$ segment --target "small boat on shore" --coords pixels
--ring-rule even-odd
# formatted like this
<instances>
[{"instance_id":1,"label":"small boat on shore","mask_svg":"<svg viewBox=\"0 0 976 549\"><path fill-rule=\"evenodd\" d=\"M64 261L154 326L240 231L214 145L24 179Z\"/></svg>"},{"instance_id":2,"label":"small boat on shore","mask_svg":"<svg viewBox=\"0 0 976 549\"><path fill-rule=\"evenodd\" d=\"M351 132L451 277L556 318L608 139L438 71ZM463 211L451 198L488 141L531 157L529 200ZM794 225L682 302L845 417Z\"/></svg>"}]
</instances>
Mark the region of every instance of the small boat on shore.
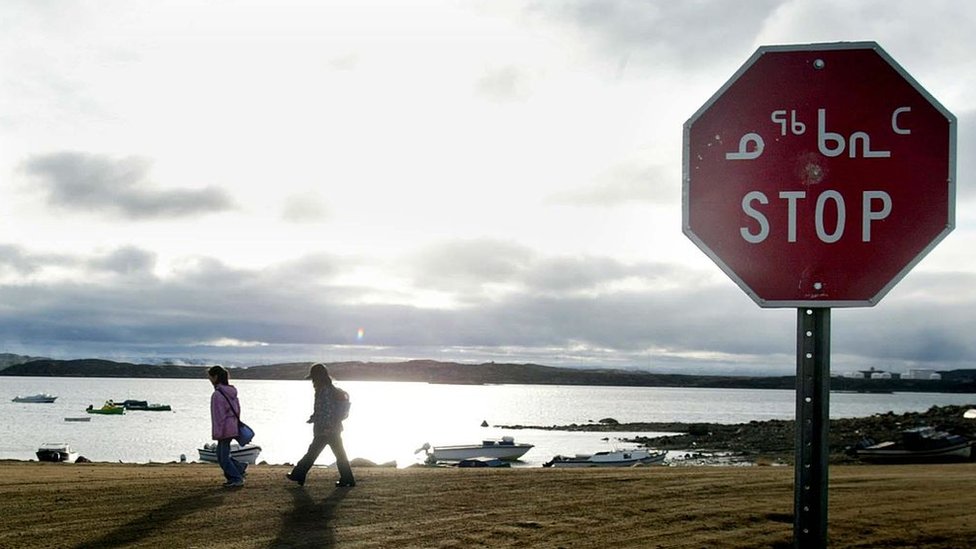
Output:
<instances>
[{"instance_id":1,"label":"small boat on shore","mask_svg":"<svg viewBox=\"0 0 976 549\"><path fill-rule=\"evenodd\" d=\"M57 396L44 393L26 396L17 396L12 399L13 402L24 403L53 403L58 398Z\"/></svg>"},{"instance_id":2,"label":"small boat on shore","mask_svg":"<svg viewBox=\"0 0 976 549\"><path fill-rule=\"evenodd\" d=\"M543 467L570 468L601 467L630 467L642 465L649 465L663 462L666 456L666 452L651 452L647 450L616 450L599 452L592 454L581 454L571 457L558 455L548 462L544 463Z\"/></svg>"},{"instance_id":3,"label":"small boat on shore","mask_svg":"<svg viewBox=\"0 0 976 549\"><path fill-rule=\"evenodd\" d=\"M426 451L428 455L428 461L458 461L475 458L491 458L509 461L517 460L535 446L531 444L521 443L515 443L513 437L506 436L496 440L491 439L483 440L481 444L444 446L432 446L425 444L419 451Z\"/></svg>"},{"instance_id":4,"label":"small boat on shore","mask_svg":"<svg viewBox=\"0 0 976 549\"><path fill-rule=\"evenodd\" d=\"M258 456L262 450L260 446L253 444L249 444L241 448L236 442L231 442L231 457L237 461L250 464L255 464ZM208 443L198 450L200 460L206 462L217 463L217 443Z\"/></svg>"},{"instance_id":5,"label":"small boat on shore","mask_svg":"<svg viewBox=\"0 0 976 549\"><path fill-rule=\"evenodd\" d=\"M77 457L77 453L73 452L67 443L45 443L35 452L39 461L48 462L73 462Z\"/></svg>"},{"instance_id":6,"label":"small boat on shore","mask_svg":"<svg viewBox=\"0 0 976 549\"><path fill-rule=\"evenodd\" d=\"M936 430L930 427L919 427L902 432L902 440L898 442L888 441L875 444L869 440L854 448L855 455L862 461L873 463L930 463L966 461L973 458L972 447L976 442L965 437Z\"/></svg>"}]
</instances>

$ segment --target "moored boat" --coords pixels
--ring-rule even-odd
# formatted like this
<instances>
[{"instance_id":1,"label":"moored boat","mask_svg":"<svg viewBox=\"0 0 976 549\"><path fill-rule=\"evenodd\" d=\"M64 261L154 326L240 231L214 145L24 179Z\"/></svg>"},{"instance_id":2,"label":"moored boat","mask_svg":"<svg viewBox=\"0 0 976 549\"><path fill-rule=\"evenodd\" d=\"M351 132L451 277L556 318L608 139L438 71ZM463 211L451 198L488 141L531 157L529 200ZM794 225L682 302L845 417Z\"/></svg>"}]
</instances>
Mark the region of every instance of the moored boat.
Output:
<instances>
[{"instance_id":1,"label":"moored boat","mask_svg":"<svg viewBox=\"0 0 976 549\"><path fill-rule=\"evenodd\" d=\"M923 463L954 462L970 460L973 456L972 447L976 442L965 437L936 430L930 427L919 427L902 432L902 440L898 442L888 441L874 444L869 441L854 449L855 455L862 461L873 463Z\"/></svg>"},{"instance_id":2,"label":"moored boat","mask_svg":"<svg viewBox=\"0 0 976 549\"><path fill-rule=\"evenodd\" d=\"M24 396L18 395L12 399L13 402L26 403L53 403L58 398L57 396L44 393L34 395Z\"/></svg>"},{"instance_id":3,"label":"moored boat","mask_svg":"<svg viewBox=\"0 0 976 549\"><path fill-rule=\"evenodd\" d=\"M651 452L647 450L616 450L599 452L592 454L580 454L571 457L558 455L548 462L544 463L543 467L572 468L599 467L629 467L643 465L649 465L663 462L666 456L666 452Z\"/></svg>"},{"instance_id":4,"label":"moored boat","mask_svg":"<svg viewBox=\"0 0 976 549\"><path fill-rule=\"evenodd\" d=\"M67 443L45 443L35 452L39 461L52 462L73 462L77 457L77 453L73 452Z\"/></svg>"},{"instance_id":5,"label":"moored boat","mask_svg":"<svg viewBox=\"0 0 976 549\"><path fill-rule=\"evenodd\" d=\"M147 411L172 411L171 405L161 404L153 404L148 405L140 410Z\"/></svg>"},{"instance_id":6,"label":"moored boat","mask_svg":"<svg viewBox=\"0 0 976 549\"><path fill-rule=\"evenodd\" d=\"M262 450L260 446L253 444L249 444L241 448L236 442L231 442L231 457L240 462L251 464L255 464L258 456ZM199 457L201 461L217 463L217 443L206 443L203 447L198 449Z\"/></svg>"},{"instance_id":7,"label":"moored boat","mask_svg":"<svg viewBox=\"0 0 976 549\"><path fill-rule=\"evenodd\" d=\"M171 411L172 409L170 405L163 404L149 403L148 401L142 400L127 399L120 402L116 401L116 405L124 408L130 411Z\"/></svg>"},{"instance_id":8,"label":"moored boat","mask_svg":"<svg viewBox=\"0 0 976 549\"><path fill-rule=\"evenodd\" d=\"M531 444L521 443L515 443L513 437L506 436L497 440L491 439L483 440L481 444L444 446L431 446L427 443L421 449L427 451L429 460L436 461L459 461L474 458L492 458L510 461L517 460L535 446Z\"/></svg>"},{"instance_id":9,"label":"moored boat","mask_svg":"<svg viewBox=\"0 0 976 549\"><path fill-rule=\"evenodd\" d=\"M89 405L85 412L91 414L114 415L122 415L125 411L124 407L116 405L111 401L107 401L101 408L94 408L93 405Z\"/></svg>"}]
</instances>

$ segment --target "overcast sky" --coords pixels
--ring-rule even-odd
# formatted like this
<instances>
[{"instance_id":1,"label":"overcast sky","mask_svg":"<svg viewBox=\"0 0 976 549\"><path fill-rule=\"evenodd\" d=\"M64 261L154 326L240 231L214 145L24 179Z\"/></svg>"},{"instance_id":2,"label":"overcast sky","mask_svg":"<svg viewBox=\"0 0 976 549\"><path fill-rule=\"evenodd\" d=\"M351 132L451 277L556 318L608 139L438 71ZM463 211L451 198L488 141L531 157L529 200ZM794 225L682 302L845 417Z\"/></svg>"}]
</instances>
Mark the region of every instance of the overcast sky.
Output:
<instances>
[{"instance_id":1,"label":"overcast sky","mask_svg":"<svg viewBox=\"0 0 976 549\"><path fill-rule=\"evenodd\" d=\"M976 368L976 193L972 182L976 149L976 4L966 1L848 0L463 2L67 1L8 0L0 9L0 351L62 358L203 359L246 364L284 360L431 359L649 368L657 371L790 374L795 368L795 309L761 309L681 233L682 125L761 45L870 40L877 42L958 119L957 228L875 307L833 310L832 369Z\"/></svg>"}]
</instances>

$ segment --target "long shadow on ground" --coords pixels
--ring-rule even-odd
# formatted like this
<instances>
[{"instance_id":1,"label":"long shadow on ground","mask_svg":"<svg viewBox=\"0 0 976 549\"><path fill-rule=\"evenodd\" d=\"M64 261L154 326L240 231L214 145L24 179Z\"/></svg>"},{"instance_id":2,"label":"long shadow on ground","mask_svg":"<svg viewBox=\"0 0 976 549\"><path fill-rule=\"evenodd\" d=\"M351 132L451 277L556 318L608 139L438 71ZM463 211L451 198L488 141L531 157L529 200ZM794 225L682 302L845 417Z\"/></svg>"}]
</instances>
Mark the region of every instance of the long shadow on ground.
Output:
<instances>
[{"instance_id":1,"label":"long shadow on ground","mask_svg":"<svg viewBox=\"0 0 976 549\"><path fill-rule=\"evenodd\" d=\"M291 488L294 501L293 510L285 517L277 538L272 544L273 547L300 547L330 548L335 546L334 523L336 509L349 492L350 488L336 488L323 499L317 503L305 488L296 486Z\"/></svg>"},{"instance_id":2,"label":"long shadow on ground","mask_svg":"<svg viewBox=\"0 0 976 549\"><path fill-rule=\"evenodd\" d=\"M194 493L178 499L172 500L160 507L149 510L141 516L136 517L96 540L87 541L76 546L75 549L82 549L94 547L106 548L123 547L128 547L136 543L143 538L184 516L190 515L201 509L211 508L220 504L226 494L221 492L208 491L201 493Z\"/></svg>"}]
</instances>

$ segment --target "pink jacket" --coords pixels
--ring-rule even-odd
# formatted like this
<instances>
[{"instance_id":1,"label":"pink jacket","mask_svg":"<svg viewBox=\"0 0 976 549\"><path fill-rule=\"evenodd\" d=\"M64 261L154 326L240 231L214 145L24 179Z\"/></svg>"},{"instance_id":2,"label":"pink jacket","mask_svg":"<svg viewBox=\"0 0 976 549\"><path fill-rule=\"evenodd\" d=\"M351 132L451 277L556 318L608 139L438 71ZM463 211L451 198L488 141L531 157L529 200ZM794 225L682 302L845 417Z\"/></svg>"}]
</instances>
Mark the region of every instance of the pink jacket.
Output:
<instances>
[{"instance_id":1,"label":"pink jacket","mask_svg":"<svg viewBox=\"0 0 976 549\"><path fill-rule=\"evenodd\" d=\"M231 385L217 385L211 397L211 405L212 437L216 440L231 438L238 436L238 418L235 413L240 414L240 405L237 396L237 389Z\"/></svg>"}]
</instances>

